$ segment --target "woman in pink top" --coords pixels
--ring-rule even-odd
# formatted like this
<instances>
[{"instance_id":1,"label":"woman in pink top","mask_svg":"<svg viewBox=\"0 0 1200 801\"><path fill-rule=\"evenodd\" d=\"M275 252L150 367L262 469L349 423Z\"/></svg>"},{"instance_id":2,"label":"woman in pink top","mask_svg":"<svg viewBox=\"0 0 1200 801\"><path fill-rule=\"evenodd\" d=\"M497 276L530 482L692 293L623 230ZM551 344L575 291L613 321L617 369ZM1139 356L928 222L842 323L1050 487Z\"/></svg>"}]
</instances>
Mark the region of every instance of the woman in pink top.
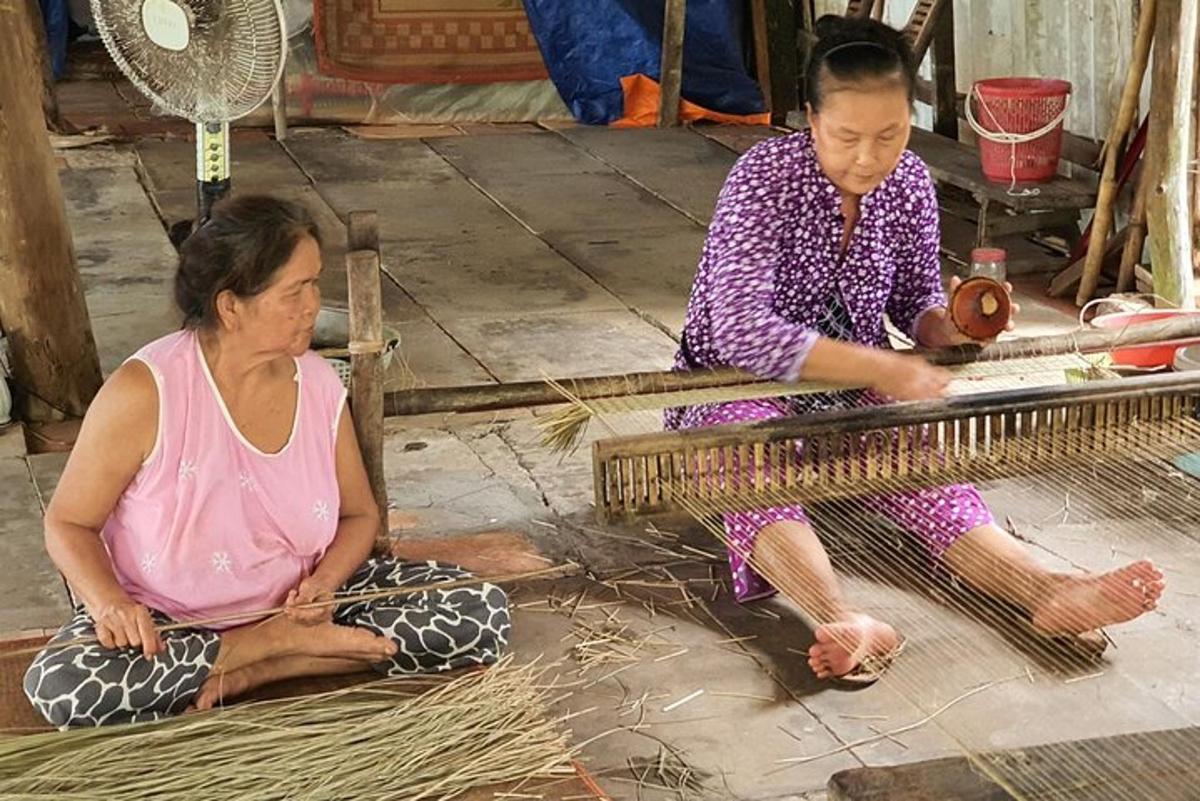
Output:
<instances>
[{"instance_id":1,"label":"woman in pink top","mask_svg":"<svg viewBox=\"0 0 1200 801\"><path fill-rule=\"evenodd\" d=\"M319 304L320 249L317 228L304 208L268 197L250 196L227 201L182 247L175 283L175 298L185 318L184 329L145 346L110 377L91 407L45 518L46 546L78 601L75 615L54 641L94 636L99 643L45 651L35 659L24 680L28 697L53 725L64 727L148 720L215 703L262 684L288 677L372 670L391 675L493 663L507 640L510 624L505 594L485 583L369 602L300 610L299 605L348 593L460 579L468 575L458 568L369 557L379 518L356 441L344 389L332 367L308 349ZM235 625L202 625L158 635L156 625L246 613ZM254 612L281 604L288 613L266 619Z\"/></svg>"}]
</instances>

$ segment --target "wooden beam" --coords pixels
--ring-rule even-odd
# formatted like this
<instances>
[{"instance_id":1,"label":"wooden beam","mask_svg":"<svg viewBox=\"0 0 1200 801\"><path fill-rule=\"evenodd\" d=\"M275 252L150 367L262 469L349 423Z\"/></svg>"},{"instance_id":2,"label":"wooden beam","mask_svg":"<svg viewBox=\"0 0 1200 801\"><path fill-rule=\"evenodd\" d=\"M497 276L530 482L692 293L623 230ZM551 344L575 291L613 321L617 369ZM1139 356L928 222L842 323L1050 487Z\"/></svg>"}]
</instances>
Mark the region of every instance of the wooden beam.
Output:
<instances>
[{"instance_id":1,"label":"wooden beam","mask_svg":"<svg viewBox=\"0 0 1200 801\"><path fill-rule=\"evenodd\" d=\"M37 54L40 44L32 12L36 4L18 2L0 6L0 194L0 322L9 340L20 413L28 419L43 421L82 416L103 381L75 257L54 155L50 147L42 105L43 78Z\"/></svg>"},{"instance_id":2,"label":"wooden beam","mask_svg":"<svg viewBox=\"0 0 1200 801\"><path fill-rule=\"evenodd\" d=\"M1189 206L1188 168L1192 150L1192 119L1191 102L1195 85L1197 28L1200 23L1200 11L1195 0L1158 0L1158 11L1155 29L1154 62L1145 180L1150 182L1147 211L1154 292L1171 305L1183 308L1195 308L1191 221Z\"/></svg>"},{"instance_id":3,"label":"wooden beam","mask_svg":"<svg viewBox=\"0 0 1200 801\"><path fill-rule=\"evenodd\" d=\"M940 27L942 15L952 11L953 3L949 0L919 0L914 5L904 32L910 43L915 59L918 64L923 60ZM951 40L953 28L951 24Z\"/></svg>"},{"instance_id":4,"label":"wooden beam","mask_svg":"<svg viewBox=\"0 0 1200 801\"><path fill-rule=\"evenodd\" d=\"M855 768L834 773L828 783L829 801L1005 801L1039 794L1042 787L1070 788L1069 797L1078 801L1105 801L1118 798L1152 797L1158 801L1183 801L1194 797L1200 770L1190 756L1200 743L1200 728L1187 728L1132 733L1085 740L1046 744L1005 751L944 758L881 768Z\"/></svg>"},{"instance_id":5,"label":"wooden beam","mask_svg":"<svg viewBox=\"0 0 1200 801\"><path fill-rule=\"evenodd\" d=\"M388 499L383 467L383 393L381 269L378 241L378 221L375 211L356 211L349 214L347 229L348 250L346 257L349 309L349 348L351 355L351 375L350 398L358 441L381 521L376 542L385 543L389 535L387 520Z\"/></svg>"},{"instance_id":6,"label":"wooden beam","mask_svg":"<svg viewBox=\"0 0 1200 801\"><path fill-rule=\"evenodd\" d=\"M1119 256L1123 253L1133 229L1128 226L1107 241L1098 261L1099 272L1111 274L1116 271L1119 280ZM1056 275L1049 285L1048 294L1052 297L1064 297L1082 280L1086 267L1086 257L1076 260ZM1100 281L1098 272L1096 284Z\"/></svg>"},{"instance_id":7,"label":"wooden beam","mask_svg":"<svg viewBox=\"0 0 1200 801\"><path fill-rule=\"evenodd\" d=\"M686 0L664 0L665 5L660 74L660 90L659 127L672 127L679 125L682 76L686 5Z\"/></svg>"},{"instance_id":8,"label":"wooden beam","mask_svg":"<svg viewBox=\"0 0 1200 801\"><path fill-rule=\"evenodd\" d=\"M946 3L936 21L932 43L933 81L933 94L934 132L957 141L959 136L958 121L955 52L953 3Z\"/></svg>"}]
</instances>

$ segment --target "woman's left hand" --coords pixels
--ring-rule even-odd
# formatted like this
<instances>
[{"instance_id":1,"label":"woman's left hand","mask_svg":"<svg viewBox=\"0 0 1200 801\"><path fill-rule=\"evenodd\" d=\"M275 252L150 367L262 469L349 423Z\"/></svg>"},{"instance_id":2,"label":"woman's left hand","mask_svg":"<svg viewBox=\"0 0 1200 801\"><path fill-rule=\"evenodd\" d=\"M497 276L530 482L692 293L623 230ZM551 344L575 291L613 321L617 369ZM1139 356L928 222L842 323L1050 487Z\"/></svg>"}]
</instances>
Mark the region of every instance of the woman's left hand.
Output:
<instances>
[{"instance_id":1,"label":"woman's left hand","mask_svg":"<svg viewBox=\"0 0 1200 801\"><path fill-rule=\"evenodd\" d=\"M312 577L307 577L294 589L290 591L284 604L287 617L294 622L304 625L314 626L331 621L334 609L333 604L309 608L298 608L302 605L315 602L332 600L335 596L333 591Z\"/></svg>"},{"instance_id":2,"label":"woman's left hand","mask_svg":"<svg viewBox=\"0 0 1200 801\"><path fill-rule=\"evenodd\" d=\"M983 340L976 340L960 332L951 319L950 315L946 314L944 320L947 328L946 333L950 343L955 345L964 344L976 344L983 345L990 344L995 339ZM1014 298L1011 302L1010 314L1004 330L1009 333L1015 329L1015 317L1020 312L1020 307ZM952 276L949 283L949 295L952 296L954 292L964 281L957 276ZM1011 283L1006 281L1003 286L1012 299L1014 291Z\"/></svg>"}]
</instances>

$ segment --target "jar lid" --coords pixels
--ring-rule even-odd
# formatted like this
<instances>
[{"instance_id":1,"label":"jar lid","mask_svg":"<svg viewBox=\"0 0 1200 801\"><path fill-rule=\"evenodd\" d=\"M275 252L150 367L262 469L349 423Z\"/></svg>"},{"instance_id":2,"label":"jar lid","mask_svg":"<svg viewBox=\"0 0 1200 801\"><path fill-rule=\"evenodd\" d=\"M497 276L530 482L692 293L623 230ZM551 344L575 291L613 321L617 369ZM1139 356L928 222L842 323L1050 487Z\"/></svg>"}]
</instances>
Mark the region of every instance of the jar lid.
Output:
<instances>
[{"instance_id":1,"label":"jar lid","mask_svg":"<svg viewBox=\"0 0 1200 801\"><path fill-rule=\"evenodd\" d=\"M971 258L972 262L994 262L1006 260L1006 250L1002 248L990 247L981 247L971 250Z\"/></svg>"}]
</instances>

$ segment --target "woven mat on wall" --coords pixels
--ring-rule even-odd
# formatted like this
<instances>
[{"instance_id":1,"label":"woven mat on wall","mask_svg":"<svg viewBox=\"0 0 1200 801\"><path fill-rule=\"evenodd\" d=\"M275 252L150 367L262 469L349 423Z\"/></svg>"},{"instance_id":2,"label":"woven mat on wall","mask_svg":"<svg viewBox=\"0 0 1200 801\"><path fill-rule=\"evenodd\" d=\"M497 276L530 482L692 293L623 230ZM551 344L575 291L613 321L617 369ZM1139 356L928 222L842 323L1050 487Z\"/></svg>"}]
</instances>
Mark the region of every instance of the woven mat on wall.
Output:
<instances>
[{"instance_id":1,"label":"woven mat on wall","mask_svg":"<svg viewBox=\"0 0 1200 801\"><path fill-rule=\"evenodd\" d=\"M521 0L314 0L314 30L319 67L323 73L344 78L385 83L443 83L466 84L547 79L548 75Z\"/></svg>"}]
</instances>

